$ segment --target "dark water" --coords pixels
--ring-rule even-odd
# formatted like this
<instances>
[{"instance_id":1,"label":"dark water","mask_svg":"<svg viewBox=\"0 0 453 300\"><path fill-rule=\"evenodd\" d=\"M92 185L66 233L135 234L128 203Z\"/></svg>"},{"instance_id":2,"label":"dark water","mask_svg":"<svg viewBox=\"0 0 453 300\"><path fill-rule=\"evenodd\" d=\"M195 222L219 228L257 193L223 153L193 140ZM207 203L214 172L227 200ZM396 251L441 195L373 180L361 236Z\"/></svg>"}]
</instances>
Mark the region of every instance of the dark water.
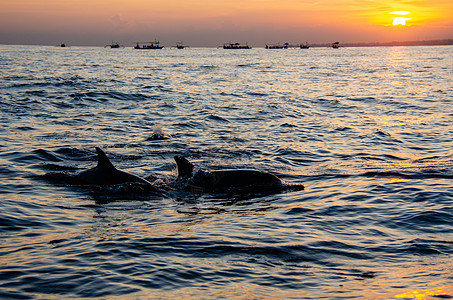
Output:
<instances>
[{"instance_id":1,"label":"dark water","mask_svg":"<svg viewBox=\"0 0 453 300\"><path fill-rule=\"evenodd\" d=\"M124 49L0 46L0 241L0 298L35 299L88 298L171 299L453 299L453 66L452 47L411 47L287 50L247 50L199 49L147 51ZM95 146L102 147L118 168L143 177L174 178L175 170L174 155L183 155L204 169L249 168L272 172L289 183L304 183L306 190L255 197L223 197L213 194L198 195L185 192L155 194L120 192L112 188L84 188L57 180L61 174L71 174L96 165ZM157 125L171 138L159 141L148 141Z\"/></svg>"}]
</instances>

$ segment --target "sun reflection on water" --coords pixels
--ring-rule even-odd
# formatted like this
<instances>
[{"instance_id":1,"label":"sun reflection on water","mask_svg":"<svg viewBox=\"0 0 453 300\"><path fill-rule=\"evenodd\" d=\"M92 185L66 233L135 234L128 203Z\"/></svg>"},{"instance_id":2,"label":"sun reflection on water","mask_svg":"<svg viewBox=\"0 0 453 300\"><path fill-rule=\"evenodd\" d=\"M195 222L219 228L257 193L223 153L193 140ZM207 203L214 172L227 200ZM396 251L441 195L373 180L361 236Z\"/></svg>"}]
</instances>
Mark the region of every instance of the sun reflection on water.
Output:
<instances>
[{"instance_id":1,"label":"sun reflection on water","mask_svg":"<svg viewBox=\"0 0 453 300\"><path fill-rule=\"evenodd\" d=\"M406 292L396 295L395 296L396 299L426 299L430 296L438 298L453 298L453 291L452 287L438 287L440 288L436 288L427 290L414 290Z\"/></svg>"}]
</instances>

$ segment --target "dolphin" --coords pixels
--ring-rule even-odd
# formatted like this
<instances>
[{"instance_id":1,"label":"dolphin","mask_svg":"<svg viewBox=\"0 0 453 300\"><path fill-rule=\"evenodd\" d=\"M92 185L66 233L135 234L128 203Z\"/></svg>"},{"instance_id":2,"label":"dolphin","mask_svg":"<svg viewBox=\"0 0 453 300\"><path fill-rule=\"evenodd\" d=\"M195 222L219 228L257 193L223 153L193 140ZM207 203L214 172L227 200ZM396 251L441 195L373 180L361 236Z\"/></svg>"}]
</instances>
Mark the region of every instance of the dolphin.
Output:
<instances>
[{"instance_id":1,"label":"dolphin","mask_svg":"<svg viewBox=\"0 0 453 300\"><path fill-rule=\"evenodd\" d=\"M206 192L245 192L249 193L264 192L279 192L289 190L304 190L303 184L289 184L285 183L273 174L256 170L242 169L229 169L208 171L198 170L195 171L194 165L185 158L181 156L174 156L177 166L177 184L193 191L201 193Z\"/></svg>"},{"instance_id":2,"label":"dolphin","mask_svg":"<svg viewBox=\"0 0 453 300\"><path fill-rule=\"evenodd\" d=\"M84 184L93 185L115 185L127 183L138 183L144 186L153 188L153 185L148 181L135 175L124 172L115 168L106 155L99 147L95 147L98 157L97 166L93 168L83 171L76 175L77 180Z\"/></svg>"}]
</instances>

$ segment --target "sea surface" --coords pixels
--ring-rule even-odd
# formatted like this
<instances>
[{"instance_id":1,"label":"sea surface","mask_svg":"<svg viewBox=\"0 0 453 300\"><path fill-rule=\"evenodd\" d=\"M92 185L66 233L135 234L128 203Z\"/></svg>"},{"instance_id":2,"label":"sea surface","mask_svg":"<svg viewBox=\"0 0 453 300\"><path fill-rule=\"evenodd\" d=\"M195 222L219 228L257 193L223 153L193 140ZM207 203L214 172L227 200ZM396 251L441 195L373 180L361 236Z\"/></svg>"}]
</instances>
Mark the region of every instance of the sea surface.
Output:
<instances>
[{"instance_id":1,"label":"sea surface","mask_svg":"<svg viewBox=\"0 0 453 300\"><path fill-rule=\"evenodd\" d=\"M144 50L86 47L0 46L0 299L453 299L453 46L427 47L325 48L274 50L231 50L203 48ZM142 177L170 182L176 175L174 155L182 155L204 170L244 168L270 172L289 183L303 183L306 190L263 195L203 194L179 190L149 193L112 187L85 187L61 179L97 165L95 147L101 147L117 168ZM154 131L163 131L167 139L149 140Z\"/></svg>"}]
</instances>

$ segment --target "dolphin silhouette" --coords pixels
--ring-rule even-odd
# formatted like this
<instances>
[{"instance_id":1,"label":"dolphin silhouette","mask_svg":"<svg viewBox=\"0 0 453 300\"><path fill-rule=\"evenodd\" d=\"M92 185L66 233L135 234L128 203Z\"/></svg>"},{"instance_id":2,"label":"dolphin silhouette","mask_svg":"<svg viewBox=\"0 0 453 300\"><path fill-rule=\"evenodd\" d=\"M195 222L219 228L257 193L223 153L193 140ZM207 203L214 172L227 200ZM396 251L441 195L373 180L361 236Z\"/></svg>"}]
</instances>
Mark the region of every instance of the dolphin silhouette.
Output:
<instances>
[{"instance_id":1,"label":"dolphin silhouette","mask_svg":"<svg viewBox=\"0 0 453 300\"><path fill-rule=\"evenodd\" d=\"M273 174L256 170L242 169L229 169L209 171L199 170L195 171L194 165L182 156L174 156L177 166L177 181L179 185L196 192L245 192L249 193L264 192L278 192L288 190L304 190L303 184L289 184L285 183Z\"/></svg>"},{"instance_id":2,"label":"dolphin silhouette","mask_svg":"<svg viewBox=\"0 0 453 300\"><path fill-rule=\"evenodd\" d=\"M93 168L83 171L76 175L76 179L82 183L92 185L115 185L127 183L139 183L145 186L149 187L153 187L151 183L144 179L134 175L117 169L110 161L104 152L99 148L95 147L98 157L97 166Z\"/></svg>"}]
</instances>

